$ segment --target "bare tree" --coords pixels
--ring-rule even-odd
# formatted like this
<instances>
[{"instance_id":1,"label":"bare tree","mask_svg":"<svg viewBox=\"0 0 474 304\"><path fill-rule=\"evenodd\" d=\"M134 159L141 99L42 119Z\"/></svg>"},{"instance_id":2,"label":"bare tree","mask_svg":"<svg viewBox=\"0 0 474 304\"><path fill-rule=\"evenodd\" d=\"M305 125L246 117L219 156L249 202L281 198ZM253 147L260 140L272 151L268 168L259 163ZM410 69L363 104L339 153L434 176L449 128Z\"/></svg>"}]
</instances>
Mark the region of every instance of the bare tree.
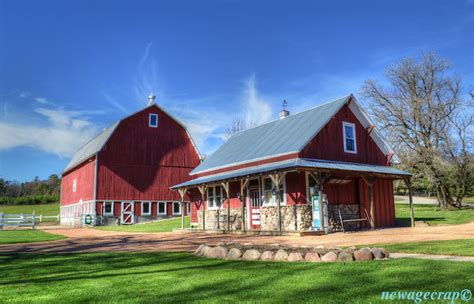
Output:
<instances>
[{"instance_id":1,"label":"bare tree","mask_svg":"<svg viewBox=\"0 0 474 304\"><path fill-rule=\"evenodd\" d=\"M226 127L224 135L226 140L228 140L232 135L236 133L244 130L248 128L248 127L243 119L235 119Z\"/></svg>"},{"instance_id":2,"label":"bare tree","mask_svg":"<svg viewBox=\"0 0 474 304\"><path fill-rule=\"evenodd\" d=\"M398 149L413 170L420 172L428 178L436 190L437 198L441 208L446 209L450 205L460 206L462 199L472 189L473 171L472 158L469 151L472 151L472 102L463 99L461 81L460 77L449 74L449 63L431 53L422 56L421 60L417 61L411 58L403 60L397 65L388 69L387 74L388 86L381 86L373 80L367 80L363 88L363 94L370 100L369 109L380 125L387 138L395 139L399 144Z\"/></svg>"}]
</instances>

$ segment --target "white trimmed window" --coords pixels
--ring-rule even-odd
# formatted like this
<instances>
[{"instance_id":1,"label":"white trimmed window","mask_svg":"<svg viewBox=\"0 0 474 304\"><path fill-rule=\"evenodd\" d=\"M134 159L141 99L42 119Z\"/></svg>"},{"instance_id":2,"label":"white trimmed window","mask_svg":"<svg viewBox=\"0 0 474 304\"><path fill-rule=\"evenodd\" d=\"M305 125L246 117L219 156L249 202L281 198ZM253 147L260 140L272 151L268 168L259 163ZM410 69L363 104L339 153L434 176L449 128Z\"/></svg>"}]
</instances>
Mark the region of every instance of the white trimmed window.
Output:
<instances>
[{"instance_id":1,"label":"white trimmed window","mask_svg":"<svg viewBox=\"0 0 474 304\"><path fill-rule=\"evenodd\" d=\"M167 213L167 203L165 202L159 202L158 201L157 206L158 212L157 210L158 215L166 215Z\"/></svg>"},{"instance_id":2,"label":"white trimmed window","mask_svg":"<svg viewBox=\"0 0 474 304\"><path fill-rule=\"evenodd\" d=\"M103 215L113 215L113 202L104 202L103 207Z\"/></svg>"},{"instance_id":3,"label":"white trimmed window","mask_svg":"<svg viewBox=\"0 0 474 304\"><path fill-rule=\"evenodd\" d=\"M357 153L356 136L355 128L355 124L347 122L343 122L343 134L344 148L344 152L356 154Z\"/></svg>"},{"instance_id":4,"label":"white trimmed window","mask_svg":"<svg viewBox=\"0 0 474 304\"><path fill-rule=\"evenodd\" d=\"M77 188L77 179L73 179L72 190L74 192L76 192Z\"/></svg>"},{"instance_id":5,"label":"white trimmed window","mask_svg":"<svg viewBox=\"0 0 474 304\"><path fill-rule=\"evenodd\" d=\"M181 203L179 202L173 202L173 215L181 215Z\"/></svg>"},{"instance_id":6,"label":"white trimmed window","mask_svg":"<svg viewBox=\"0 0 474 304\"><path fill-rule=\"evenodd\" d=\"M191 203L190 202L186 202L187 214L188 215L190 215L191 211Z\"/></svg>"},{"instance_id":7,"label":"white trimmed window","mask_svg":"<svg viewBox=\"0 0 474 304\"><path fill-rule=\"evenodd\" d=\"M142 216L145 215L151 215L151 202L142 202L142 208L141 212Z\"/></svg>"},{"instance_id":8,"label":"white trimmed window","mask_svg":"<svg viewBox=\"0 0 474 304\"><path fill-rule=\"evenodd\" d=\"M222 186L213 186L208 188L207 197L207 205L208 209L217 209L221 207L222 201L222 190L223 190Z\"/></svg>"},{"instance_id":9,"label":"white trimmed window","mask_svg":"<svg viewBox=\"0 0 474 304\"><path fill-rule=\"evenodd\" d=\"M149 127L157 128L158 126L158 114L156 114L150 113L149 116Z\"/></svg>"},{"instance_id":10,"label":"white trimmed window","mask_svg":"<svg viewBox=\"0 0 474 304\"><path fill-rule=\"evenodd\" d=\"M276 195L273 195L273 185L272 180L268 177L263 179L262 191L263 195L263 201L264 205L276 205L277 200ZM280 202L283 206L286 202L285 195L285 186L284 179L282 179L280 183L280 196L281 202Z\"/></svg>"}]
</instances>

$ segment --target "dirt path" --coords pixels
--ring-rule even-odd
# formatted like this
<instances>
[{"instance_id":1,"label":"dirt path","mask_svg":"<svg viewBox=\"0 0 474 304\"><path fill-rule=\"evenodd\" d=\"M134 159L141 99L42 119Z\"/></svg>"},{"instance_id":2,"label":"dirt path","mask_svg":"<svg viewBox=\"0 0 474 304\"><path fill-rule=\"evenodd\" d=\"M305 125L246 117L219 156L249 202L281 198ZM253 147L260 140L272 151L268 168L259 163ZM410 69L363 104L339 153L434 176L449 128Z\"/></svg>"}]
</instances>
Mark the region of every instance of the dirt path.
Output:
<instances>
[{"instance_id":1,"label":"dirt path","mask_svg":"<svg viewBox=\"0 0 474 304\"><path fill-rule=\"evenodd\" d=\"M69 239L49 242L18 244L12 244L0 245L0 252L70 252L143 251L194 251L201 243L213 244L224 241L250 242L264 244L278 243L288 245L303 245L314 246L318 245L337 246L367 245L374 244L395 243L440 240L463 239L474 238L474 222L466 224L445 226L383 229L379 230L347 233L336 233L328 235L299 237L289 236L252 236L246 235L180 232L182 233L134 233L105 231L93 229L52 229L47 232L68 236Z\"/></svg>"}]
</instances>

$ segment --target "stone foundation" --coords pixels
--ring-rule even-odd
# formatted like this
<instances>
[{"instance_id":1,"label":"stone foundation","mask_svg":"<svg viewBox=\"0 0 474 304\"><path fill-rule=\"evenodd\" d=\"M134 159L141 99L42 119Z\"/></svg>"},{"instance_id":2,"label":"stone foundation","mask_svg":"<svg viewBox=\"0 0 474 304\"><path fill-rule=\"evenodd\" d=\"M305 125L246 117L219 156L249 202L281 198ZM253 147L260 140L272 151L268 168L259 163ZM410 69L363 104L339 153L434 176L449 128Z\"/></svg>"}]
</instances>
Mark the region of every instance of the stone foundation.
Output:
<instances>
[{"instance_id":1,"label":"stone foundation","mask_svg":"<svg viewBox=\"0 0 474 304\"><path fill-rule=\"evenodd\" d=\"M225 207L224 209L212 210L205 210L205 218L206 222L205 229L208 230L228 230L227 225L227 210ZM241 230L242 224L242 215L241 217L242 209L240 208L230 208L230 230ZM198 229L202 229L202 211L198 211Z\"/></svg>"},{"instance_id":2,"label":"stone foundation","mask_svg":"<svg viewBox=\"0 0 474 304\"><path fill-rule=\"evenodd\" d=\"M329 225L333 231L342 231L339 215L339 209L343 219L356 219L360 218L359 209L359 204L328 204L328 213ZM343 224L346 231L351 230L356 230L360 229L360 222L351 222Z\"/></svg>"},{"instance_id":3,"label":"stone foundation","mask_svg":"<svg viewBox=\"0 0 474 304\"><path fill-rule=\"evenodd\" d=\"M282 230L287 231L294 231L309 230L312 224L311 205L291 205L289 206L281 206L281 214ZM277 211L277 206L263 206L261 209L261 230L278 230Z\"/></svg>"}]
</instances>

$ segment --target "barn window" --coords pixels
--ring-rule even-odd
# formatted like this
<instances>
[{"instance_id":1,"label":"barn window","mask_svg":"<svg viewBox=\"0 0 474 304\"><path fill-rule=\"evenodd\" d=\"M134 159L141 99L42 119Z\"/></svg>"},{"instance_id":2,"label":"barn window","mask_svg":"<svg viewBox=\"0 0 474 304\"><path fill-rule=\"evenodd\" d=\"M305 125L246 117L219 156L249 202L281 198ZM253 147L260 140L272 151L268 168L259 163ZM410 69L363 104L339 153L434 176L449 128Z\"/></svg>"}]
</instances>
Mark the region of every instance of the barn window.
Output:
<instances>
[{"instance_id":1,"label":"barn window","mask_svg":"<svg viewBox=\"0 0 474 304\"><path fill-rule=\"evenodd\" d=\"M152 127L157 128L158 126L158 115L156 114L149 114L149 127Z\"/></svg>"},{"instance_id":2,"label":"barn window","mask_svg":"<svg viewBox=\"0 0 474 304\"><path fill-rule=\"evenodd\" d=\"M220 186L214 186L208 188L208 193L207 199L208 209L219 209L222 203L222 187Z\"/></svg>"},{"instance_id":3,"label":"barn window","mask_svg":"<svg viewBox=\"0 0 474 304\"><path fill-rule=\"evenodd\" d=\"M104 202L103 209L103 215L113 215L113 202Z\"/></svg>"},{"instance_id":4,"label":"barn window","mask_svg":"<svg viewBox=\"0 0 474 304\"><path fill-rule=\"evenodd\" d=\"M75 192L76 192L77 188L77 181L75 178L73 181L72 187L72 191Z\"/></svg>"},{"instance_id":5,"label":"barn window","mask_svg":"<svg viewBox=\"0 0 474 304\"><path fill-rule=\"evenodd\" d=\"M149 202L142 202L142 215L151 215L151 203Z\"/></svg>"},{"instance_id":6,"label":"barn window","mask_svg":"<svg viewBox=\"0 0 474 304\"><path fill-rule=\"evenodd\" d=\"M276 204L276 195L273 194L273 184L270 178L264 178L263 181L263 190L262 188L264 203L265 205L269 205ZM282 178L280 185L280 193L279 193L281 201L280 204L284 205L286 201L285 198L285 188L284 181Z\"/></svg>"},{"instance_id":7,"label":"barn window","mask_svg":"<svg viewBox=\"0 0 474 304\"><path fill-rule=\"evenodd\" d=\"M167 214L166 207L166 202L158 202L158 215L165 215Z\"/></svg>"},{"instance_id":8,"label":"barn window","mask_svg":"<svg viewBox=\"0 0 474 304\"><path fill-rule=\"evenodd\" d=\"M179 202L173 202L173 215L180 215L181 213L181 203Z\"/></svg>"},{"instance_id":9,"label":"barn window","mask_svg":"<svg viewBox=\"0 0 474 304\"><path fill-rule=\"evenodd\" d=\"M348 153L352 153L356 154L357 152L356 139L355 124L346 122L343 122L343 134L344 148L344 152Z\"/></svg>"}]
</instances>

